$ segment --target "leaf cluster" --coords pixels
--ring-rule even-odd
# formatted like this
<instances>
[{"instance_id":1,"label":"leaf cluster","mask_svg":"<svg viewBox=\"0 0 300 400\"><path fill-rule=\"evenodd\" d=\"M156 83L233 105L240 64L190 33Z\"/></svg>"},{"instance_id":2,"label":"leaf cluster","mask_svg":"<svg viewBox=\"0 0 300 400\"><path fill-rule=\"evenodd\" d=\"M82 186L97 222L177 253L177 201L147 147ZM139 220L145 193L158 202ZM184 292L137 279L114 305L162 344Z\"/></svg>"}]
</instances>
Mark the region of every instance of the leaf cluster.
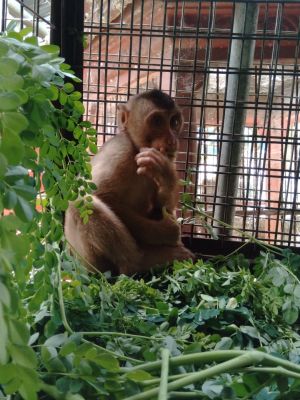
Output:
<instances>
[{"instance_id":1,"label":"leaf cluster","mask_svg":"<svg viewBox=\"0 0 300 400\"><path fill-rule=\"evenodd\" d=\"M0 36L0 283L1 287L0 302L0 384L7 395L18 393L25 399L36 400L41 382L37 372L38 356L30 344L30 335L28 313L34 310L43 311L42 304L51 298L56 283L53 274L60 243L63 239L62 220L62 212L68 207L68 202L76 200L83 219L86 220L91 212L90 194L94 188L91 179L88 150L96 152L96 135L89 122L82 121L84 109L81 99L81 93L75 90L75 85L78 80L71 69L59 55L59 47L52 45L39 46L38 38L29 35L29 30L25 29L20 32L13 32L13 23L6 33ZM40 282L38 290L28 296L28 281Z\"/></svg>"}]
</instances>

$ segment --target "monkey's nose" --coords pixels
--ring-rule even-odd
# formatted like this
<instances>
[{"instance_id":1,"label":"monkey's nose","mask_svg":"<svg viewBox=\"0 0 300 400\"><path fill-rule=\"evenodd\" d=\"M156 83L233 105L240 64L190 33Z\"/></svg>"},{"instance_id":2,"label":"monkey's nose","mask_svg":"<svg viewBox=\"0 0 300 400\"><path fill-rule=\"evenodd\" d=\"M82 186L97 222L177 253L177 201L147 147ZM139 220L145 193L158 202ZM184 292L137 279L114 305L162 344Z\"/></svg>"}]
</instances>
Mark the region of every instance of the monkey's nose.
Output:
<instances>
[{"instance_id":1,"label":"monkey's nose","mask_svg":"<svg viewBox=\"0 0 300 400\"><path fill-rule=\"evenodd\" d=\"M170 134L167 139L167 145L171 147L175 148L177 143L177 139L174 134Z\"/></svg>"}]
</instances>

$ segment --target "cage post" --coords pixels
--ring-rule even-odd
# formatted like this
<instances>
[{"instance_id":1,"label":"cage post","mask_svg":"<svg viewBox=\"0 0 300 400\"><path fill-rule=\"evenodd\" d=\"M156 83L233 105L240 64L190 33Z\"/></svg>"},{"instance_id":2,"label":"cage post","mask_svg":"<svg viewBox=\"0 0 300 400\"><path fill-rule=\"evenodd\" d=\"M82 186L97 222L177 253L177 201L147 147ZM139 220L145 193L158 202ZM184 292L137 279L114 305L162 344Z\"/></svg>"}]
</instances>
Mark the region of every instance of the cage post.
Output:
<instances>
[{"instance_id":1,"label":"cage post","mask_svg":"<svg viewBox=\"0 0 300 400\"><path fill-rule=\"evenodd\" d=\"M250 78L249 69L253 62L254 57L255 41L250 35L256 33L259 6L256 2L252 3L236 3L235 8L233 31L233 37L230 51L229 68L229 74L227 84L227 95L225 99L225 105L222 142L220 146L218 174L218 180L216 190L216 203L213 217L233 226L235 207L234 200L237 196L239 175L239 167L241 164L241 159L243 144L243 134L247 110L245 106L248 97ZM216 221L214 225L214 230L217 235L223 234L227 231Z\"/></svg>"},{"instance_id":2,"label":"cage post","mask_svg":"<svg viewBox=\"0 0 300 400\"><path fill-rule=\"evenodd\" d=\"M83 57L83 46L84 38L83 34L84 14L84 0L51 0L51 24L55 27L51 29L51 34L50 39L51 43L59 45L61 50L61 56L65 58L67 63L70 64L75 73L76 76L82 79L83 73L82 61ZM78 90L82 91L82 85L77 84L76 86Z\"/></svg>"}]
</instances>

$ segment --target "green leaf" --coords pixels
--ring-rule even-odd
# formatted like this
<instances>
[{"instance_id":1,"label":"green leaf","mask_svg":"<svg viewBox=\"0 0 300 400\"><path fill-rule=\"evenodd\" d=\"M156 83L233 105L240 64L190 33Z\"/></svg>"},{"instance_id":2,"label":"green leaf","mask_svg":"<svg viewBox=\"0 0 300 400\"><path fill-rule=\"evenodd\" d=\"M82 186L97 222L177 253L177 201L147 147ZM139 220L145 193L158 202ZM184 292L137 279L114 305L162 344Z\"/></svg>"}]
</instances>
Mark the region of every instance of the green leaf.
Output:
<instances>
[{"instance_id":1,"label":"green leaf","mask_svg":"<svg viewBox=\"0 0 300 400\"><path fill-rule=\"evenodd\" d=\"M28 201L31 200L35 199L37 193L35 188L33 186L29 186L24 184L22 185L16 185L12 186L12 187L18 195L18 196L23 198L23 199Z\"/></svg>"},{"instance_id":2,"label":"green leaf","mask_svg":"<svg viewBox=\"0 0 300 400\"><path fill-rule=\"evenodd\" d=\"M254 391L256 387L260 386L259 378L259 374L245 374L243 377L243 381L244 383L250 391ZM243 396L247 395L246 394L246 393L242 395Z\"/></svg>"},{"instance_id":3,"label":"green leaf","mask_svg":"<svg viewBox=\"0 0 300 400\"><path fill-rule=\"evenodd\" d=\"M24 400L36 400L38 399L37 392L39 391L39 387L32 385L30 381L23 381L19 388L19 392Z\"/></svg>"},{"instance_id":4,"label":"green leaf","mask_svg":"<svg viewBox=\"0 0 300 400\"><path fill-rule=\"evenodd\" d=\"M36 355L32 348L28 346L24 346L12 344L8 344L8 349L11 356L13 360L16 364L20 364L22 366L35 369L37 365L37 360Z\"/></svg>"},{"instance_id":5,"label":"green leaf","mask_svg":"<svg viewBox=\"0 0 300 400\"><path fill-rule=\"evenodd\" d=\"M259 334L258 330L254 327L250 326L240 326L240 328L241 332L242 332L253 338L258 339L259 339Z\"/></svg>"},{"instance_id":6,"label":"green leaf","mask_svg":"<svg viewBox=\"0 0 300 400\"><path fill-rule=\"evenodd\" d=\"M8 131L14 134L20 133L22 131L26 129L28 125L28 121L26 117L22 114L18 112L4 112L2 115L1 120L4 131Z\"/></svg>"},{"instance_id":7,"label":"green leaf","mask_svg":"<svg viewBox=\"0 0 300 400\"><path fill-rule=\"evenodd\" d=\"M18 390L21 385L21 380L16 374L15 377L7 383L4 387L5 393L9 395L14 393ZM15 367L16 371L17 373L17 369Z\"/></svg>"},{"instance_id":8,"label":"green leaf","mask_svg":"<svg viewBox=\"0 0 300 400\"><path fill-rule=\"evenodd\" d=\"M66 343L62 346L62 347L59 353L61 356L65 356L71 353L75 352L75 351L77 347L76 343L74 341L70 341Z\"/></svg>"},{"instance_id":9,"label":"green leaf","mask_svg":"<svg viewBox=\"0 0 300 400\"><path fill-rule=\"evenodd\" d=\"M6 32L13 32L16 28L18 24L16 20L11 20L6 27Z\"/></svg>"},{"instance_id":10,"label":"green leaf","mask_svg":"<svg viewBox=\"0 0 300 400\"><path fill-rule=\"evenodd\" d=\"M25 38L24 42L28 43L35 46L38 46L38 38L34 36L29 37Z\"/></svg>"},{"instance_id":11,"label":"green leaf","mask_svg":"<svg viewBox=\"0 0 300 400\"><path fill-rule=\"evenodd\" d=\"M8 189L10 190L7 190L3 198L3 204L6 209L12 209L15 207L17 203L18 197L14 190Z\"/></svg>"},{"instance_id":12,"label":"green leaf","mask_svg":"<svg viewBox=\"0 0 300 400\"><path fill-rule=\"evenodd\" d=\"M7 350L7 346L8 332L6 319L5 319L3 311L3 306L1 302L0 303L0 339L1 337L0 344L0 363L4 365L7 361L8 357ZM0 372L0 374L0 384L1 382L1 378L2 376Z\"/></svg>"},{"instance_id":13,"label":"green leaf","mask_svg":"<svg viewBox=\"0 0 300 400\"><path fill-rule=\"evenodd\" d=\"M14 210L16 214L21 220L21 221L28 222L32 220L34 215L34 209L33 205L29 203L22 197L18 196L17 198L17 202L14 208Z\"/></svg>"},{"instance_id":14,"label":"green leaf","mask_svg":"<svg viewBox=\"0 0 300 400\"><path fill-rule=\"evenodd\" d=\"M216 302L217 300L217 299L211 296L203 294L201 294L201 298L206 301L209 302Z\"/></svg>"},{"instance_id":15,"label":"green leaf","mask_svg":"<svg viewBox=\"0 0 300 400\"><path fill-rule=\"evenodd\" d=\"M5 91L15 91L19 89L22 89L24 84L24 79L20 76L16 74L15 74L11 76L5 76L7 77L0 76L0 90Z\"/></svg>"},{"instance_id":16,"label":"green leaf","mask_svg":"<svg viewBox=\"0 0 300 400\"><path fill-rule=\"evenodd\" d=\"M91 153L96 154L97 154L98 150L98 148L96 144L90 142L89 144L89 148L91 152Z\"/></svg>"},{"instance_id":17,"label":"green leaf","mask_svg":"<svg viewBox=\"0 0 300 400\"><path fill-rule=\"evenodd\" d=\"M117 359L109 354L105 353L101 353L103 354L97 355L98 356L92 358L94 362L98 363L97 364L111 372L117 372L119 369L119 364Z\"/></svg>"},{"instance_id":18,"label":"green leaf","mask_svg":"<svg viewBox=\"0 0 300 400\"><path fill-rule=\"evenodd\" d=\"M18 375L23 383L20 386L19 391L22 396L25 400L36 400L37 398L37 393L40 389L39 379L36 371L30 368L28 368L18 365L17 367Z\"/></svg>"},{"instance_id":19,"label":"green leaf","mask_svg":"<svg viewBox=\"0 0 300 400\"><path fill-rule=\"evenodd\" d=\"M42 346L41 351L41 356L44 363L47 363L52 359L57 357L57 351L54 347L46 346Z\"/></svg>"},{"instance_id":20,"label":"green leaf","mask_svg":"<svg viewBox=\"0 0 300 400\"><path fill-rule=\"evenodd\" d=\"M80 101L74 101L74 109L78 111L81 115L83 115L85 111L85 109L83 105Z\"/></svg>"},{"instance_id":21,"label":"green leaf","mask_svg":"<svg viewBox=\"0 0 300 400\"><path fill-rule=\"evenodd\" d=\"M8 162L9 163L14 165L19 163L22 159L24 154L24 145L18 135L11 133L4 132L2 137L1 150L4 153L6 158Z\"/></svg>"},{"instance_id":22,"label":"green leaf","mask_svg":"<svg viewBox=\"0 0 300 400\"><path fill-rule=\"evenodd\" d=\"M238 398L246 397L249 393L249 392L244 384L236 382L234 382L231 386L235 393Z\"/></svg>"},{"instance_id":23,"label":"green leaf","mask_svg":"<svg viewBox=\"0 0 300 400\"><path fill-rule=\"evenodd\" d=\"M23 101L21 97L17 94L13 92L7 92L3 93L0 93L0 111L5 111L14 110L18 108L19 106L23 104Z\"/></svg>"},{"instance_id":24,"label":"green leaf","mask_svg":"<svg viewBox=\"0 0 300 400\"><path fill-rule=\"evenodd\" d=\"M57 100L59 95L59 91L57 87L53 85L51 85L48 89L51 93L50 99L53 101L56 101Z\"/></svg>"},{"instance_id":25,"label":"green leaf","mask_svg":"<svg viewBox=\"0 0 300 400\"><path fill-rule=\"evenodd\" d=\"M126 374L126 377L131 380L137 382L139 382L147 380L153 379L153 376L149 373L146 371L142 370L138 370L136 371L132 371Z\"/></svg>"},{"instance_id":26,"label":"green leaf","mask_svg":"<svg viewBox=\"0 0 300 400\"><path fill-rule=\"evenodd\" d=\"M49 71L49 65L47 69L48 62L49 63L53 57L51 54L47 53L42 53L32 58L32 62L33 61L35 65L34 65L36 77L38 77L39 73L44 74L44 72L48 69ZM41 64L41 68L36 67Z\"/></svg>"},{"instance_id":27,"label":"green leaf","mask_svg":"<svg viewBox=\"0 0 300 400\"><path fill-rule=\"evenodd\" d=\"M283 307L283 317L284 321L290 325L294 324L297 321L299 313L298 309L296 307L290 306L291 307L284 309Z\"/></svg>"},{"instance_id":28,"label":"green leaf","mask_svg":"<svg viewBox=\"0 0 300 400\"><path fill-rule=\"evenodd\" d=\"M48 346L53 347L59 347L63 345L67 340L68 338L66 334L64 333L60 334L58 334L53 336L49 338L45 341L44 345L48 347Z\"/></svg>"},{"instance_id":29,"label":"green leaf","mask_svg":"<svg viewBox=\"0 0 300 400\"><path fill-rule=\"evenodd\" d=\"M48 361L48 362L46 365L47 369L51 372L55 372L55 373L59 372L64 373L67 371L66 368L66 367L62 361L57 357Z\"/></svg>"},{"instance_id":30,"label":"green leaf","mask_svg":"<svg viewBox=\"0 0 300 400\"><path fill-rule=\"evenodd\" d=\"M233 343L233 340L229 337L224 337L222 338L221 338L220 342L217 343L215 347L215 350L228 350L232 347Z\"/></svg>"},{"instance_id":31,"label":"green leaf","mask_svg":"<svg viewBox=\"0 0 300 400\"><path fill-rule=\"evenodd\" d=\"M5 365L0 365L0 384L6 384L14 378L17 374L16 366L10 363Z\"/></svg>"},{"instance_id":32,"label":"green leaf","mask_svg":"<svg viewBox=\"0 0 300 400\"><path fill-rule=\"evenodd\" d=\"M32 27L27 27L25 28L24 28L20 30L20 34L23 38L28 35L31 34L32 34Z\"/></svg>"},{"instance_id":33,"label":"green leaf","mask_svg":"<svg viewBox=\"0 0 300 400\"><path fill-rule=\"evenodd\" d=\"M22 345L26 346L28 343L30 335L28 328L25 323L19 320L11 319L10 318L9 324L9 328L10 338L13 343L18 345Z\"/></svg>"},{"instance_id":34,"label":"green leaf","mask_svg":"<svg viewBox=\"0 0 300 400\"><path fill-rule=\"evenodd\" d=\"M221 393L223 389L223 385L222 385L218 383L214 380L208 380L204 382L202 386L202 390L209 398L213 398L219 396Z\"/></svg>"},{"instance_id":35,"label":"green leaf","mask_svg":"<svg viewBox=\"0 0 300 400\"><path fill-rule=\"evenodd\" d=\"M82 98L82 94L80 92L76 91L74 91L74 92L70 94L70 98L74 101L79 100Z\"/></svg>"},{"instance_id":36,"label":"green leaf","mask_svg":"<svg viewBox=\"0 0 300 400\"><path fill-rule=\"evenodd\" d=\"M65 105L67 101L68 96L67 95L63 90L61 90L59 96L59 102L61 105Z\"/></svg>"},{"instance_id":37,"label":"green leaf","mask_svg":"<svg viewBox=\"0 0 300 400\"><path fill-rule=\"evenodd\" d=\"M7 54L7 53L9 49L8 45L2 41L0 39L0 57L2 57Z\"/></svg>"},{"instance_id":38,"label":"green leaf","mask_svg":"<svg viewBox=\"0 0 300 400\"><path fill-rule=\"evenodd\" d=\"M30 245L29 241L28 236L24 235L25 234L19 235L14 234L13 232L10 238L10 245L12 250L13 250L16 263L17 262L19 262L25 258L28 254ZM23 271L23 268L20 268L20 271ZM17 268L16 273L16 275L18 270Z\"/></svg>"},{"instance_id":39,"label":"green leaf","mask_svg":"<svg viewBox=\"0 0 300 400\"><path fill-rule=\"evenodd\" d=\"M64 84L63 88L66 93L69 94L73 92L74 90L74 85L71 83L67 83L65 84Z\"/></svg>"},{"instance_id":40,"label":"green leaf","mask_svg":"<svg viewBox=\"0 0 300 400\"><path fill-rule=\"evenodd\" d=\"M9 291L5 285L0 281L0 302L7 307L10 307L11 303L11 299Z\"/></svg>"},{"instance_id":41,"label":"green leaf","mask_svg":"<svg viewBox=\"0 0 300 400\"><path fill-rule=\"evenodd\" d=\"M299 284L295 286L293 293L295 297L300 298L300 286Z\"/></svg>"},{"instance_id":42,"label":"green leaf","mask_svg":"<svg viewBox=\"0 0 300 400\"><path fill-rule=\"evenodd\" d=\"M7 164L7 160L3 153L0 153L0 178L3 178L6 172L8 163Z\"/></svg>"},{"instance_id":43,"label":"green leaf","mask_svg":"<svg viewBox=\"0 0 300 400\"><path fill-rule=\"evenodd\" d=\"M9 166L7 173L5 175L5 180L9 183L13 183L19 180L24 177L28 176L28 170L22 166L20 165L16 166Z\"/></svg>"},{"instance_id":44,"label":"green leaf","mask_svg":"<svg viewBox=\"0 0 300 400\"><path fill-rule=\"evenodd\" d=\"M59 46L51 44L52 45L45 45L41 46L41 49L45 51L46 52L57 55L60 53L60 49Z\"/></svg>"},{"instance_id":45,"label":"green leaf","mask_svg":"<svg viewBox=\"0 0 300 400\"><path fill-rule=\"evenodd\" d=\"M294 284L286 284L284 287L284 292L288 294L292 294L294 290L295 286Z\"/></svg>"},{"instance_id":46,"label":"green leaf","mask_svg":"<svg viewBox=\"0 0 300 400\"><path fill-rule=\"evenodd\" d=\"M26 91L22 89L18 89L16 92L16 93L20 98L22 102L22 104L24 104L28 101L28 97L29 98L27 93Z\"/></svg>"},{"instance_id":47,"label":"green leaf","mask_svg":"<svg viewBox=\"0 0 300 400\"><path fill-rule=\"evenodd\" d=\"M0 60L0 75L7 77L11 76L16 74L19 68L19 63L11 58L5 57Z\"/></svg>"}]
</instances>

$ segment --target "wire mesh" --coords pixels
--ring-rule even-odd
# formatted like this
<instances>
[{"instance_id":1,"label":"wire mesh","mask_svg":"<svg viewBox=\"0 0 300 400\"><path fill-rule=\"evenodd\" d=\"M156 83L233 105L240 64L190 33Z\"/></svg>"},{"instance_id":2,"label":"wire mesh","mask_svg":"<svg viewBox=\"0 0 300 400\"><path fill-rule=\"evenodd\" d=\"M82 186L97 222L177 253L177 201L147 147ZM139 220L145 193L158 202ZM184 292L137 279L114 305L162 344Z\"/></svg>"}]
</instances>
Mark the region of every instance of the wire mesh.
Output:
<instances>
[{"instance_id":1,"label":"wire mesh","mask_svg":"<svg viewBox=\"0 0 300 400\"><path fill-rule=\"evenodd\" d=\"M20 29L30 27L34 35L39 37L41 43L49 43L51 26L50 19L51 0L0 0L0 24L2 32L6 30L10 23L16 24L17 28Z\"/></svg>"},{"instance_id":2,"label":"wire mesh","mask_svg":"<svg viewBox=\"0 0 300 400\"><path fill-rule=\"evenodd\" d=\"M130 95L154 87L162 89L174 97L182 109L185 120L177 162L178 174L185 183L182 187L183 199L194 207L198 207L202 214L197 216L193 210L181 209L180 214L184 221L183 232L190 237L213 238L217 223L213 218L219 205L225 213L230 207L234 212L231 222L236 229L219 231L219 238L242 240L241 231L274 244L296 246L300 244L299 184L299 73L300 9L299 4L289 1L246 2L246 19L249 14L250 3L257 3L258 13L256 28L248 33L244 27L240 33L234 30L234 19L240 3L215 1L193 2L185 1L132 0L106 1L85 0L85 35L84 66L84 99L86 107L86 116L97 128L99 147L109 137L116 133L116 105L127 100ZM239 43L242 54L249 41L254 45L253 56L250 65L245 69L240 65L232 68L231 59L235 41ZM231 75L239 75L239 85L247 78L249 85L242 101L229 99ZM233 125L244 115L243 124L238 136L232 136L224 127L225 116L229 109L233 110ZM220 195L217 188L225 175L237 176L234 191L229 187ZM221 166L220 154L225 143L229 143L229 155L225 164ZM236 144L239 148L238 161L233 161Z\"/></svg>"}]
</instances>

